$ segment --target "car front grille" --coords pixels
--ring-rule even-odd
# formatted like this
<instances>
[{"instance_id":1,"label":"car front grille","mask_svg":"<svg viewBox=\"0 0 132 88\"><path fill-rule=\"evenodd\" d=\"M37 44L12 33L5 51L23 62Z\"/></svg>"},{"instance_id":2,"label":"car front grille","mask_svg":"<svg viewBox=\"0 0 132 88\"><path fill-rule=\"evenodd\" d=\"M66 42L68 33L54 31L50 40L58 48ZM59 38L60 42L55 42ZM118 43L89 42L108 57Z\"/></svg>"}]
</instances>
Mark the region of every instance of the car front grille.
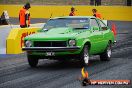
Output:
<instances>
[{"instance_id":1,"label":"car front grille","mask_svg":"<svg viewBox=\"0 0 132 88\"><path fill-rule=\"evenodd\" d=\"M66 47L67 45L66 41L35 41L34 43L34 47Z\"/></svg>"}]
</instances>

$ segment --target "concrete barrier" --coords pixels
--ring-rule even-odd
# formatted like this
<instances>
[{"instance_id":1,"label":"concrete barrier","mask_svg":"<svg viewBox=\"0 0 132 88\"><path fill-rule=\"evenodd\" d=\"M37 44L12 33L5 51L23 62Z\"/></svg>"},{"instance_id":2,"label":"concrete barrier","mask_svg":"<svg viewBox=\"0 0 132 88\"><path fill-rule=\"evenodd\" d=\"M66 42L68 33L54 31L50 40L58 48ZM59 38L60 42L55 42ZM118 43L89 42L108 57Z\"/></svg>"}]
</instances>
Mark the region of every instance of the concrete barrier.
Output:
<instances>
[{"instance_id":1,"label":"concrete barrier","mask_svg":"<svg viewBox=\"0 0 132 88\"><path fill-rule=\"evenodd\" d=\"M75 6L75 7L77 11L76 10L76 15L88 16L92 15L92 11L90 11L94 8L95 8L101 13L103 18L107 20L112 20L127 21L132 21L132 6ZM52 17L61 16L68 16L70 11L70 8L73 6L40 6L40 5L38 6L32 5L31 10L30 8L31 18L49 18L51 15L52 13ZM23 7L23 5L0 5L0 12L1 14L3 10L7 10L9 14L10 17L18 17L19 9Z\"/></svg>"},{"instance_id":2,"label":"concrete barrier","mask_svg":"<svg viewBox=\"0 0 132 88\"><path fill-rule=\"evenodd\" d=\"M6 47L7 44L6 39L9 37L7 36L11 34L9 33L13 30L14 32L14 29L17 29L15 28L20 29L19 25L2 25L4 26L0 26L0 54L6 54L6 50L8 50ZM31 24L31 28L34 27L42 28L44 25L44 23L38 23L36 24ZM13 54L13 53L12 52L12 54Z\"/></svg>"},{"instance_id":3,"label":"concrete barrier","mask_svg":"<svg viewBox=\"0 0 132 88\"><path fill-rule=\"evenodd\" d=\"M6 45L6 53L9 54L18 54L22 53L21 47L22 48L24 44L24 43L23 39L25 39L23 38L29 35L38 32L36 31L40 29L41 28L37 28L33 27L35 28L16 28L11 30L11 33L10 31L8 38L7 36Z\"/></svg>"},{"instance_id":4,"label":"concrete barrier","mask_svg":"<svg viewBox=\"0 0 132 88\"><path fill-rule=\"evenodd\" d=\"M5 54L6 52L6 37L7 39L9 32L10 34L11 28L10 26L9 26L0 26L0 54Z\"/></svg>"}]
</instances>

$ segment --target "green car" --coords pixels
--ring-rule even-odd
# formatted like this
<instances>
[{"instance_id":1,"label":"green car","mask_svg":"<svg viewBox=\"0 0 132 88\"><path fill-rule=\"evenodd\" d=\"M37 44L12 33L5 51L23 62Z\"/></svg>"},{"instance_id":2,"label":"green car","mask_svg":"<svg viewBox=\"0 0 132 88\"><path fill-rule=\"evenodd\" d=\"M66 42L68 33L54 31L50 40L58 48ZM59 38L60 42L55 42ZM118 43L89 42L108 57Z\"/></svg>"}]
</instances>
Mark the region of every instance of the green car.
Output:
<instances>
[{"instance_id":1,"label":"green car","mask_svg":"<svg viewBox=\"0 0 132 88\"><path fill-rule=\"evenodd\" d=\"M59 17L53 18L47 21L43 28L42 28L37 32L39 33L33 34L28 36L24 39L25 47L22 48L22 50L27 52L27 56L29 64L32 67L36 67L39 59L54 59L62 61L67 60L73 59L75 60L79 60L81 65L86 65L88 64L90 55L100 55L100 60L107 61L109 61L111 56L111 49L112 45L114 42L114 36L112 32L108 26L101 20L92 16L67 16L65 17Z\"/></svg>"}]
</instances>

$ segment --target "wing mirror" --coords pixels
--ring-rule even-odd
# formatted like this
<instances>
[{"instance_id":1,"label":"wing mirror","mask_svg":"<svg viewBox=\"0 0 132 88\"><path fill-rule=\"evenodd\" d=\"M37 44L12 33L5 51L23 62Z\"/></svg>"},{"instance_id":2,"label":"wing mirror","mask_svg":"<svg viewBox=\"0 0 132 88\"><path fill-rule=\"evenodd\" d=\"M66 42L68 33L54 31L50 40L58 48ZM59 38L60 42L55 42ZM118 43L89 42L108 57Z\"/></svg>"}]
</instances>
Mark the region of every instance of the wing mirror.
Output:
<instances>
[{"instance_id":1,"label":"wing mirror","mask_svg":"<svg viewBox=\"0 0 132 88\"><path fill-rule=\"evenodd\" d=\"M99 27L95 26L93 27L93 31L95 31L99 30Z\"/></svg>"}]
</instances>

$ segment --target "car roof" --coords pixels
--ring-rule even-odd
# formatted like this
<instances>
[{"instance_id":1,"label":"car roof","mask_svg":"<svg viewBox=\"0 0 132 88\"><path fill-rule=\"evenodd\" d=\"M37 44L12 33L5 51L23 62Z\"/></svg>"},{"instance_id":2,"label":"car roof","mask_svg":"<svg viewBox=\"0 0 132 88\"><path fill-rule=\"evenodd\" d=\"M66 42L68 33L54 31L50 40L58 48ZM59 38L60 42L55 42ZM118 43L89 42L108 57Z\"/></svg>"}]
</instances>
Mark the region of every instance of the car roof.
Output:
<instances>
[{"instance_id":1,"label":"car roof","mask_svg":"<svg viewBox=\"0 0 132 88\"><path fill-rule=\"evenodd\" d=\"M52 18L50 19L54 19L65 18L97 18L93 16L64 16L62 17L58 17Z\"/></svg>"}]
</instances>

